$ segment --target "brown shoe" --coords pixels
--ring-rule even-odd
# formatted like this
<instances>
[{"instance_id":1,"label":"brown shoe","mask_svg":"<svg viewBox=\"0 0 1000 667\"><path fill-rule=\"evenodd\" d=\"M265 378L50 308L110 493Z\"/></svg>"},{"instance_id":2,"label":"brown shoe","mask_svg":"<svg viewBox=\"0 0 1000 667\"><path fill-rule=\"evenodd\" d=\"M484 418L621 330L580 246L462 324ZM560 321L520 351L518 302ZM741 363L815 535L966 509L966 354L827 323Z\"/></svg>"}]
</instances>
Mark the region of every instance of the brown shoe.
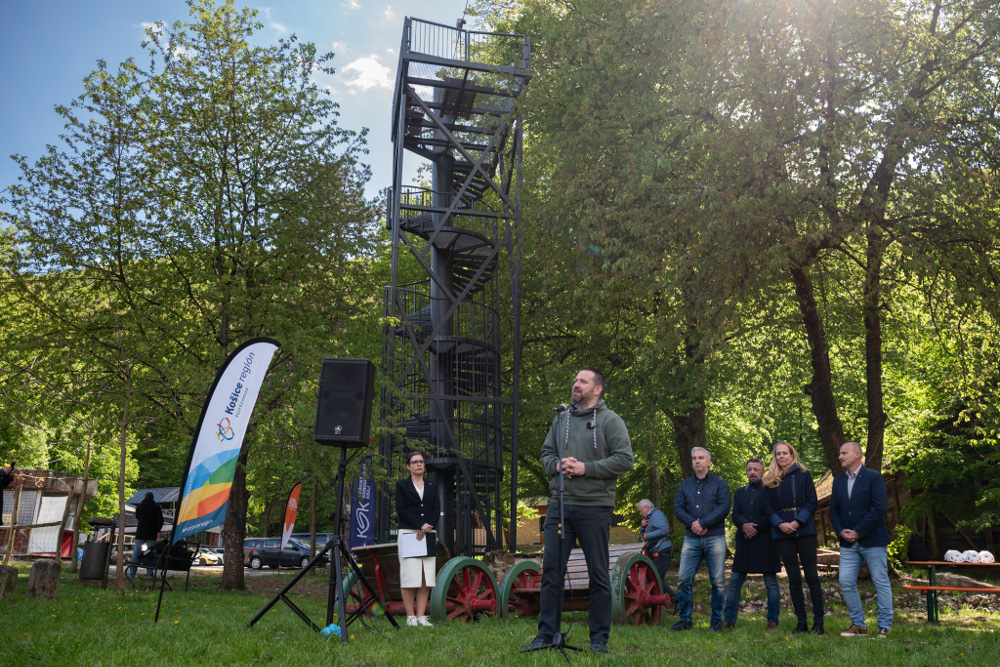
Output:
<instances>
[{"instance_id":1,"label":"brown shoe","mask_svg":"<svg viewBox=\"0 0 1000 667\"><path fill-rule=\"evenodd\" d=\"M736 627L733 623L723 622L721 626L722 630L726 630L733 629Z\"/></svg>"},{"instance_id":2,"label":"brown shoe","mask_svg":"<svg viewBox=\"0 0 1000 667\"><path fill-rule=\"evenodd\" d=\"M868 632L867 628L859 626L853 626L845 632L841 632L841 637L868 637Z\"/></svg>"},{"instance_id":3,"label":"brown shoe","mask_svg":"<svg viewBox=\"0 0 1000 667\"><path fill-rule=\"evenodd\" d=\"M778 623L773 621L769 621L766 628L767 631L773 631L778 629Z\"/></svg>"}]
</instances>

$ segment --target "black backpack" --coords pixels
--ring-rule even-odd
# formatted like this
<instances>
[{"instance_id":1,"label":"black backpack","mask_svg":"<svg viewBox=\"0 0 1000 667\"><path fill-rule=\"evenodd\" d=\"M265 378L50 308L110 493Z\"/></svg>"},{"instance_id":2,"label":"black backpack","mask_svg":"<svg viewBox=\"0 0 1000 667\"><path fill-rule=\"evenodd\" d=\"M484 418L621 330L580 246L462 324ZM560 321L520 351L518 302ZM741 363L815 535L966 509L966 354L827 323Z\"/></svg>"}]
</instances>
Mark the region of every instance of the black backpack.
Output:
<instances>
[{"instance_id":1,"label":"black backpack","mask_svg":"<svg viewBox=\"0 0 1000 667\"><path fill-rule=\"evenodd\" d=\"M907 560L911 562L926 562L930 560L929 554L926 548L917 534L913 533L909 538L907 552Z\"/></svg>"}]
</instances>

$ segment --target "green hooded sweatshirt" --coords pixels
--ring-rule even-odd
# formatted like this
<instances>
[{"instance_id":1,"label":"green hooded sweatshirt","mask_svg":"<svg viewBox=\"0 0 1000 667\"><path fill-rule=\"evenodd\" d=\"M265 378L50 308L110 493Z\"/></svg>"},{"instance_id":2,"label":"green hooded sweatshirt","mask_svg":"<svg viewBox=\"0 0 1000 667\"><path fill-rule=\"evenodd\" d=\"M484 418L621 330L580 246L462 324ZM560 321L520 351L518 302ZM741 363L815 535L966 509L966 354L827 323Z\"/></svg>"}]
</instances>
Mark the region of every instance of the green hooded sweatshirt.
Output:
<instances>
[{"instance_id":1,"label":"green hooded sweatshirt","mask_svg":"<svg viewBox=\"0 0 1000 667\"><path fill-rule=\"evenodd\" d=\"M619 416L607 408L603 400L599 400L594 406L582 410L572 408L557 415L542 447L541 462L550 479L551 500L558 500L558 458L556 444L556 436L563 445L563 457L573 457L586 464L584 477L576 476L565 480L565 501L568 505L614 507L617 477L633 469L634 462L630 439L625 424ZM588 423L596 425L589 429Z\"/></svg>"}]
</instances>

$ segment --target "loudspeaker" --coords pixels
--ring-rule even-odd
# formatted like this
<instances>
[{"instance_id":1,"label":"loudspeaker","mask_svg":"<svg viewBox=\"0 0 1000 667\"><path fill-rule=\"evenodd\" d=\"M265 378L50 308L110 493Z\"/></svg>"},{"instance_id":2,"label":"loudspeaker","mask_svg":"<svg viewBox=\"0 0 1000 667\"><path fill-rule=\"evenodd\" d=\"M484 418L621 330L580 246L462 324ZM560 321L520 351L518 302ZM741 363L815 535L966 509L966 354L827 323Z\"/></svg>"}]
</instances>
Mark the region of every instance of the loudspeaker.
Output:
<instances>
[{"instance_id":1,"label":"loudspeaker","mask_svg":"<svg viewBox=\"0 0 1000 667\"><path fill-rule=\"evenodd\" d=\"M375 374L374 364L369 359L354 359L324 358L318 392L314 439L318 444L360 447L368 445L369 441Z\"/></svg>"}]
</instances>

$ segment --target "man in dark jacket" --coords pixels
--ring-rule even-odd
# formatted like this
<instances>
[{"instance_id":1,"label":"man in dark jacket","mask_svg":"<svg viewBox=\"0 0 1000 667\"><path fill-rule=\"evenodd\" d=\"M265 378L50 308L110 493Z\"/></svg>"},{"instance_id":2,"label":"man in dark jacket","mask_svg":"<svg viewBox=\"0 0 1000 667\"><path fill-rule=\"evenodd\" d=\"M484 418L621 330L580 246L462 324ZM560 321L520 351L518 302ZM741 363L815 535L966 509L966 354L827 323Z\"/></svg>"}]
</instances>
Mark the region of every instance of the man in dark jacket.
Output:
<instances>
[{"instance_id":1,"label":"man in dark jacket","mask_svg":"<svg viewBox=\"0 0 1000 667\"><path fill-rule=\"evenodd\" d=\"M879 630L878 638L886 638L890 634L894 615L892 593L887 563L887 547L890 541L885 515L887 504L887 489L881 473L864 467L862 449L857 443L848 442L841 446L839 459L846 472L834 479L830 509L831 520L840 543L839 581L843 598L851 617L852 627L840 635L844 637L868 636L864 611L857 589L857 577L862 562L866 562L877 592L879 612L878 620Z\"/></svg>"},{"instance_id":2,"label":"man in dark jacket","mask_svg":"<svg viewBox=\"0 0 1000 667\"><path fill-rule=\"evenodd\" d=\"M778 629L780 606L780 591L776 575L781 569L780 559L771 539L769 519L765 508L763 483L764 465L762 459L754 458L747 462L746 471L748 483L734 493L732 520L736 527L735 552L726 598L723 629L735 628L743 583L749 573L763 573L767 594L767 630Z\"/></svg>"},{"instance_id":3,"label":"man in dark jacket","mask_svg":"<svg viewBox=\"0 0 1000 667\"><path fill-rule=\"evenodd\" d=\"M679 485L675 499L674 514L686 527L685 539L681 551L678 580L678 613L681 619L668 629L672 631L689 630L692 626L693 594L693 582L702 560L706 561L712 586L711 603L712 612L710 628L717 632L722 630L722 615L725 598L725 570L726 540L724 523L731 507L731 496L729 487L725 480L710 473L711 460L709 451L699 446L691 449L694 474Z\"/></svg>"},{"instance_id":4,"label":"man in dark jacket","mask_svg":"<svg viewBox=\"0 0 1000 667\"><path fill-rule=\"evenodd\" d=\"M143 501L136 507L136 518L138 523L136 531L131 562L137 564L144 545L151 545L156 542L160 530L164 523L161 509L154 499L153 492L146 492ZM129 569L129 576L134 578L138 567L133 564ZM154 571L147 567L146 572L149 577L154 576Z\"/></svg>"},{"instance_id":5,"label":"man in dark jacket","mask_svg":"<svg viewBox=\"0 0 1000 667\"><path fill-rule=\"evenodd\" d=\"M541 464L550 478L551 495L544 522L544 538L545 542L538 631L527 651L550 646L559 630L564 594L563 575L574 541L578 540L586 560L589 576L589 623L591 651L605 654L610 631L612 601L609 569L609 535L618 477L632 469L634 464L630 439L623 420L607 408L602 398L606 384L603 374L592 368L585 368L577 374L572 390L573 406L557 415L542 447ZM560 527L559 468L564 472L564 525ZM557 444L562 446L562 457L560 461ZM560 534L563 539L560 562Z\"/></svg>"},{"instance_id":6,"label":"man in dark jacket","mask_svg":"<svg viewBox=\"0 0 1000 667\"><path fill-rule=\"evenodd\" d=\"M12 466L5 466L0 469L0 526L3 526L3 490L12 483L15 477Z\"/></svg>"}]
</instances>

